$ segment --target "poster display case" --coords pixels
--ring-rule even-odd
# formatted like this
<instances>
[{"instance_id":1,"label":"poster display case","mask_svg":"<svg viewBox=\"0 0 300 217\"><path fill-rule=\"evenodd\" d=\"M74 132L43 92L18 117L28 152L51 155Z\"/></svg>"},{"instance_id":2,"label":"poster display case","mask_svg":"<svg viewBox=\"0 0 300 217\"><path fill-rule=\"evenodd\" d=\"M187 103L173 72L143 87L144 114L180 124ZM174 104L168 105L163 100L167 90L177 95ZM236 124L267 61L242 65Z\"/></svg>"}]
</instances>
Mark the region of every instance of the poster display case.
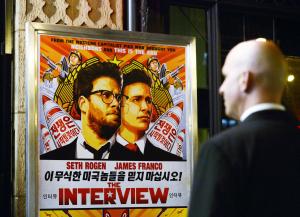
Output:
<instances>
[{"instance_id":1,"label":"poster display case","mask_svg":"<svg viewBox=\"0 0 300 217\"><path fill-rule=\"evenodd\" d=\"M131 216L186 216L191 188L193 164L193 146L197 145L197 115L195 38L170 35L106 30L34 23L26 23L26 101L27 121L26 144L27 216Z\"/></svg>"}]
</instances>

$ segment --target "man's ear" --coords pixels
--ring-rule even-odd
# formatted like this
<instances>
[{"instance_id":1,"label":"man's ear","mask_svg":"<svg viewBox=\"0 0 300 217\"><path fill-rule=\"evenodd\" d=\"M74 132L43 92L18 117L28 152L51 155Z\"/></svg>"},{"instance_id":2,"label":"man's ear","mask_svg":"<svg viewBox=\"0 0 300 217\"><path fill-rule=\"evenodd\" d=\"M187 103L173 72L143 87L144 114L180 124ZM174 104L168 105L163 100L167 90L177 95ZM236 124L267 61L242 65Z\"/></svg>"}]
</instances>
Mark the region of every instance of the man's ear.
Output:
<instances>
[{"instance_id":1,"label":"man's ear","mask_svg":"<svg viewBox=\"0 0 300 217\"><path fill-rule=\"evenodd\" d=\"M78 100L78 105L81 111L81 112L86 113L88 109L89 105L88 100L85 96L80 96Z\"/></svg>"},{"instance_id":2,"label":"man's ear","mask_svg":"<svg viewBox=\"0 0 300 217\"><path fill-rule=\"evenodd\" d=\"M242 73L240 77L239 82L240 90L243 92L248 92L252 89L253 85L253 73L252 75L251 71L246 71Z\"/></svg>"}]
</instances>

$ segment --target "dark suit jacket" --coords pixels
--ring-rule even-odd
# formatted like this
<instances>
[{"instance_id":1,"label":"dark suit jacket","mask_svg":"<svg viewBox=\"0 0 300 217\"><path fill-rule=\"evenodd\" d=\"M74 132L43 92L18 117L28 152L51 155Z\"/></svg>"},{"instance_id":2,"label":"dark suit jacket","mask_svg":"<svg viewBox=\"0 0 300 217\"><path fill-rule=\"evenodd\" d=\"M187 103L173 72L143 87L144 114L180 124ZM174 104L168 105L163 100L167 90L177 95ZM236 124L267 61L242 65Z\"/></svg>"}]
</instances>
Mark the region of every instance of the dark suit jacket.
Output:
<instances>
[{"instance_id":1,"label":"dark suit jacket","mask_svg":"<svg viewBox=\"0 0 300 217\"><path fill-rule=\"evenodd\" d=\"M237 126L221 133L204 144L194 174L194 184L192 192L189 214L190 217L291 217L300 216L300 129L297 129L294 119L289 116L287 112L275 110L267 110L254 113L243 122Z\"/></svg>"},{"instance_id":2,"label":"dark suit jacket","mask_svg":"<svg viewBox=\"0 0 300 217\"><path fill-rule=\"evenodd\" d=\"M163 150L154 146L147 140L146 142L144 156L140 153L135 153L129 150L120 144L116 142L112 147L110 151L109 160L141 160L150 161L176 161L181 160L183 159L179 157ZM76 138L73 142L67 145L47 153L41 155L39 159L58 160L75 160L76 146L77 139Z\"/></svg>"},{"instance_id":3,"label":"dark suit jacket","mask_svg":"<svg viewBox=\"0 0 300 217\"><path fill-rule=\"evenodd\" d=\"M170 153L154 146L147 138L145 146L144 154L140 153L141 152L136 153L129 150L125 147L117 142L113 145L111 150L109 159L114 160L130 160L137 161L135 160L142 161L180 161L183 159L175 155Z\"/></svg>"},{"instance_id":4,"label":"dark suit jacket","mask_svg":"<svg viewBox=\"0 0 300 217\"><path fill-rule=\"evenodd\" d=\"M74 140L74 141L69 144L62 147L46 153L41 155L40 154L40 159L55 160L74 160L77 158L75 157L76 151L76 145L77 139Z\"/></svg>"}]
</instances>

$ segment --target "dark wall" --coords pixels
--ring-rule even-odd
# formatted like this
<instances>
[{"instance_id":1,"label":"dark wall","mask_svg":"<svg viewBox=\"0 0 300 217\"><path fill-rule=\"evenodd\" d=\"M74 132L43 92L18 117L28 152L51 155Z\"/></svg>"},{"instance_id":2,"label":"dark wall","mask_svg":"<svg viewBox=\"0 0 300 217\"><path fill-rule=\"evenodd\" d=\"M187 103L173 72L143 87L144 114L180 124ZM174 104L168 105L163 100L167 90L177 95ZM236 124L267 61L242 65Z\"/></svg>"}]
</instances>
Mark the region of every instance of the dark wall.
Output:
<instances>
[{"instance_id":1,"label":"dark wall","mask_svg":"<svg viewBox=\"0 0 300 217\"><path fill-rule=\"evenodd\" d=\"M11 56L1 54L0 57L1 74L0 77L0 97L1 101L0 106L0 117L1 115L0 130L1 134L0 135L1 140L0 151L0 157L1 161L0 166L0 209L3 216L10 216L11 207L12 191L12 171L11 173L12 165L12 154L11 131L11 119L11 87L10 83L11 77Z\"/></svg>"},{"instance_id":2,"label":"dark wall","mask_svg":"<svg viewBox=\"0 0 300 217\"><path fill-rule=\"evenodd\" d=\"M13 193L12 188L12 159L12 135L11 131L12 127L12 105L11 94L12 90L11 86L12 64L12 58L11 54L5 54L5 26L7 19L4 17L7 12L6 3L9 1L0 1L0 67L0 117L0 136L1 140L0 149L0 157L1 161L0 166L0 204L1 216L12 216L12 197Z\"/></svg>"}]
</instances>

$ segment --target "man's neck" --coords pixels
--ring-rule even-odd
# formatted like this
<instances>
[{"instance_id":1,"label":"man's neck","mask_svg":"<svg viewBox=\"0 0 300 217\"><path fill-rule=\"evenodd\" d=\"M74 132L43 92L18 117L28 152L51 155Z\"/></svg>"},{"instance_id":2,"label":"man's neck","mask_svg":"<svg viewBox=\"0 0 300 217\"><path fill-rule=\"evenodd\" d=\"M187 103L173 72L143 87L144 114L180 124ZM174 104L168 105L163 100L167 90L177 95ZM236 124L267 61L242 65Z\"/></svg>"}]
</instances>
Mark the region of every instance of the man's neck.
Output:
<instances>
[{"instance_id":1,"label":"man's neck","mask_svg":"<svg viewBox=\"0 0 300 217\"><path fill-rule=\"evenodd\" d=\"M101 138L95 133L93 129L92 129L86 124L82 123L82 134L87 144L93 148L97 150L99 150L102 146L106 144L107 140L108 139Z\"/></svg>"},{"instance_id":2,"label":"man's neck","mask_svg":"<svg viewBox=\"0 0 300 217\"><path fill-rule=\"evenodd\" d=\"M257 106L255 105L264 104L281 104L281 95L277 94L275 95L271 95L267 92L259 90L253 90L253 92L245 97L240 104L239 111L239 116L235 118L237 118L240 119L241 115L247 110L250 108Z\"/></svg>"},{"instance_id":3,"label":"man's neck","mask_svg":"<svg viewBox=\"0 0 300 217\"><path fill-rule=\"evenodd\" d=\"M134 132L122 126L121 125L119 132L120 136L124 138L124 139L130 143L134 143L138 140L143 137L145 133L144 132L140 132L136 131Z\"/></svg>"},{"instance_id":4,"label":"man's neck","mask_svg":"<svg viewBox=\"0 0 300 217\"><path fill-rule=\"evenodd\" d=\"M269 109L276 110L285 110L284 106L280 104L276 103L261 103L257 104L247 108L240 117L240 121L244 121L247 117L256 112L266 110L271 110Z\"/></svg>"}]
</instances>

